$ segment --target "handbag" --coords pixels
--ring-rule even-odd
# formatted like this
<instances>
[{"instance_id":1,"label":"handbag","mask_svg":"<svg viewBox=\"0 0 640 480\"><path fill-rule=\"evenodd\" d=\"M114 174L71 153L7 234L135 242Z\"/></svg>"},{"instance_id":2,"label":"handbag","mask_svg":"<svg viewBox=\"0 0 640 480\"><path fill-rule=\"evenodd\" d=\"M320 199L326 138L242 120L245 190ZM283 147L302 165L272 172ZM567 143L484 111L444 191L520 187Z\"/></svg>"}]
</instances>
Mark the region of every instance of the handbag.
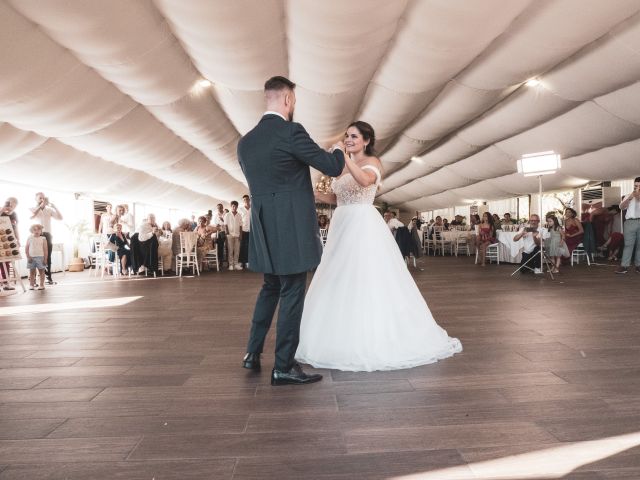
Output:
<instances>
[{"instance_id":1,"label":"handbag","mask_svg":"<svg viewBox=\"0 0 640 480\"><path fill-rule=\"evenodd\" d=\"M108 251L118 252L118 247L115 243L111 242L108 242L105 246L105 250Z\"/></svg>"}]
</instances>

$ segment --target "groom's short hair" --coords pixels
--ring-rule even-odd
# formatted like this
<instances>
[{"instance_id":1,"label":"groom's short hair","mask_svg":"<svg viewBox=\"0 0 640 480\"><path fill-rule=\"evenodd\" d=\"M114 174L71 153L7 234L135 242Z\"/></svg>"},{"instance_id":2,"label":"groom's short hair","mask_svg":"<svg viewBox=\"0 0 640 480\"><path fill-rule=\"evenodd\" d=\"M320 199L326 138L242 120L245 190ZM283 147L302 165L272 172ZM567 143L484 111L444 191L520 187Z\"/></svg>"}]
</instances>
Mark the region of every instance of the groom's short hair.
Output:
<instances>
[{"instance_id":1,"label":"groom's short hair","mask_svg":"<svg viewBox=\"0 0 640 480\"><path fill-rule=\"evenodd\" d=\"M265 92L272 91L280 91L285 89L294 90L297 85L285 77L281 76L274 76L269 79L265 82L264 89Z\"/></svg>"}]
</instances>

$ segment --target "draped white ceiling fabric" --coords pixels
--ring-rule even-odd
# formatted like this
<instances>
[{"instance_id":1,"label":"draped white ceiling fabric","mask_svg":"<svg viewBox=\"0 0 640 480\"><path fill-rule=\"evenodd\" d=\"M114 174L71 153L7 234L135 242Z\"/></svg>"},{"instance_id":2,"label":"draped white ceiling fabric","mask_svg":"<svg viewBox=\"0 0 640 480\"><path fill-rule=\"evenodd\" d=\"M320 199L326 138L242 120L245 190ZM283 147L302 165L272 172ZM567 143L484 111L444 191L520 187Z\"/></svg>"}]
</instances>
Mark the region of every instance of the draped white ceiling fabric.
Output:
<instances>
[{"instance_id":1,"label":"draped white ceiling fabric","mask_svg":"<svg viewBox=\"0 0 640 480\"><path fill-rule=\"evenodd\" d=\"M0 180L95 194L118 196L153 204L196 209L212 208L213 203L237 199L248 190L235 156L238 139L255 125L264 110L262 88L267 77L285 74L298 84L296 116L318 143L327 146L342 136L348 123L359 118L373 124L386 175L377 199L408 210L425 210L460 205L478 199L498 199L537 191L537 181L516 174L516 159L527 153L555 149L564 159L562 170L544 182L547 188L571 188L593 181L627 178L640 174L640 0L139 0L0 0ZM534 77L538 85L526 85Z\"/></svg>"}]
</instances>

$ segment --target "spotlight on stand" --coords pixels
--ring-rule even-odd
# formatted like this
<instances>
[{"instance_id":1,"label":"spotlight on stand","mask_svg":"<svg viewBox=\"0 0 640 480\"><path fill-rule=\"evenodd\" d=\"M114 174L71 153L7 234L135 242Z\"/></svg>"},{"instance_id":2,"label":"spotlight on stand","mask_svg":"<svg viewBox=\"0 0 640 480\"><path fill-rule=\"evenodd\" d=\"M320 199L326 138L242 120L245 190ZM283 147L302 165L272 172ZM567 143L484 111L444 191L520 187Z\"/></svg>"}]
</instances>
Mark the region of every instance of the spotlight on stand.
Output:
<instances>
[{"instance_id":1,"label":"spotlight on stand","mask_svg":"<svg viewBox=\"0 0 640 480\"><path fill-rule=\"evenodd\" d=\"M538 210L540 221L540 229L543 224L545 217L542 210L542 175L555 174L557 170L561 168L561 157L553 151L541 152L523 155L517 162L518 172L526 176L537 176L539 189L538 206ZM550 264L544 250L544 239L540 237L540 252L529 259L528 263L539 255L541 259L540 265L547 264L547 270L553 280ZM524 268L531 268L524 264L514 272L512 275Z\"/></svg>"}]
</instances>

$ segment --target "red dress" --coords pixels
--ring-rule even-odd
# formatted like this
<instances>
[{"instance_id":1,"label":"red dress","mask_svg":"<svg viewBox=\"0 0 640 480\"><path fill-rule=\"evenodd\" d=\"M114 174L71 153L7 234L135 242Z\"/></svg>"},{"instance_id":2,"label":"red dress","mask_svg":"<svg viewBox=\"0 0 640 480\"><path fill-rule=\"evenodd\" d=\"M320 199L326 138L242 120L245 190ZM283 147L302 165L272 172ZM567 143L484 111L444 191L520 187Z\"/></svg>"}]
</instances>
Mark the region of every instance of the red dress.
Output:
<instances>
[{"instance_id":1,"label":"red dress","mask_svg":"<svg viewBox=\"0 0 640 480\"><path fill-rule=\"evenodd\" d=\"M496 238L492 236L492 231L491 227L480 227L479 238L480 236L480 241L481 243L488 242L492 244L496 242Z\"/></svg>"},{"instance_id":2,"label":"red dress","mask_svg":"<svg viewBox=\"0 0 640 480\"><path fill-rule=\"evenodd\" d=\"M565 242L569 250L570 255L576 247L583 241L583 233L579 234L580 235L569 237L565 235ZM565 227L565 233L573 235L579 231L578 227L574 225L569 226Z\"/></svg>"}]
</instances>

